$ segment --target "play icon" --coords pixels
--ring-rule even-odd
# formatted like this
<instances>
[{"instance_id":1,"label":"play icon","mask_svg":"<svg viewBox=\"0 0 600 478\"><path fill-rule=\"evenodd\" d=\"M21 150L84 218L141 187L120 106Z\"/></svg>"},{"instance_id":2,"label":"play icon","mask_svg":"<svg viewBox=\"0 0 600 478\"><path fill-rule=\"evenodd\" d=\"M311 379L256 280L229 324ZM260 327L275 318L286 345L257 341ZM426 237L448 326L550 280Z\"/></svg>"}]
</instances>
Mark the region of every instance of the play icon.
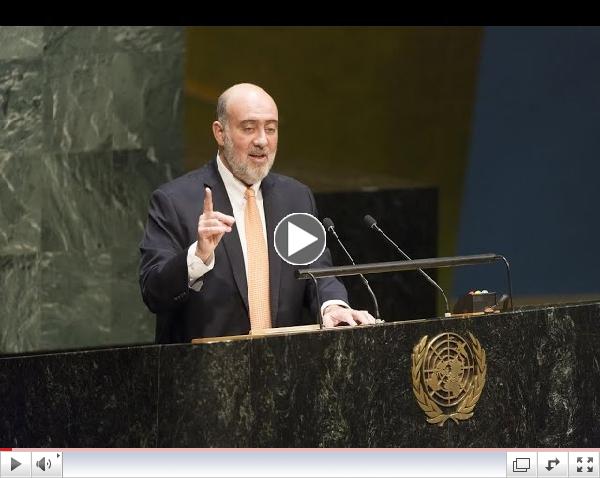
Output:
<instances>
[{"instance_id":1,"label":"play icon","mask_svg":"<svg viewBox=\"0 0 600 478\"><path fill-rule=\"evenodd\" d=\"M311 263L320 257L326 246L326 236L324 228L317 218L307 213L293 213L283 218L278 224L275 229L274 238L274 247L279 256L285 261L293 265L306 265Z\"/></svg>"},{"instance_id":2,"label":"play icon","mask_svg":"<svg viewBox=\"0 0 600 478\"><path fill-rule=\"evenodd\" d=\"M297 226L292 222L287 222L288 232L288 244L287 253L288 257L293 255L317 241L318 241L318 237L304 230Z\"/></svg>"},{"instance_id":3,"label":"play icon","mask_svg":"<svg viewBox=\"0 0 600 478\"><path fill-rule=\"evenodd\" d=\"M0 454L0 477L31 477L31 452L8 452L2 451Z\"/></svg>"}]
</instances>

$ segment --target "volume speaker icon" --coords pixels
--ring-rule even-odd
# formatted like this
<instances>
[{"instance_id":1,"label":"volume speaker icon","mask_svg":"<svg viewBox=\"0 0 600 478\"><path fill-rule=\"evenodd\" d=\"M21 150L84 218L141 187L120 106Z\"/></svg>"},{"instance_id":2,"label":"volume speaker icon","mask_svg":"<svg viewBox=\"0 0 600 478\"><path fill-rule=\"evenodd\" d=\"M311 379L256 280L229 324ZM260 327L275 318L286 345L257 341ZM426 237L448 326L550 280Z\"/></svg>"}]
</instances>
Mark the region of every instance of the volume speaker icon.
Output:
<instances>
[{"instance_id":1,"label":"volume speaker icon","mask_svg":"<svg viewBox=\"0 0 600 478\"><path fill-rule=\"evenodd\" d=\"M40 470L44 471L51 468L51 460L44 457L41 458L41 459L36 462L36 467L42 469Z\"/></svg>"}]
</instances>

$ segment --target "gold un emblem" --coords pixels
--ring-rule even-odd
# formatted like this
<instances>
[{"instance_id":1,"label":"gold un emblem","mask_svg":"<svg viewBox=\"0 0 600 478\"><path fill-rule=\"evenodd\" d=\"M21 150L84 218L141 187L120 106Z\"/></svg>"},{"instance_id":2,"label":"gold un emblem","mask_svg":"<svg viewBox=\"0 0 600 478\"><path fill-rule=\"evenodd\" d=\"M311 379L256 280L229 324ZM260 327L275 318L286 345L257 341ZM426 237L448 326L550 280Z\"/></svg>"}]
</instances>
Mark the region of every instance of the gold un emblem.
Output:
<instances>
[{"instance_id":1,"label":"gold un emblem","mask_svg":"<svg viewBox=\"0 0 600 478\"><path fill-rule=\"evenodd\" d=\"M485 352L476 338L469 332L469 341L464 340L459 334L447 332L439 335L427 342L428 336L424 336L413 349L412 358L412 373L413 391L419 405L428 417L426 422L443 425L449 418L456 422L472 417L474 408L480 397L485 383L486 373L486 359Z\"/></svg>"}]
</instances>

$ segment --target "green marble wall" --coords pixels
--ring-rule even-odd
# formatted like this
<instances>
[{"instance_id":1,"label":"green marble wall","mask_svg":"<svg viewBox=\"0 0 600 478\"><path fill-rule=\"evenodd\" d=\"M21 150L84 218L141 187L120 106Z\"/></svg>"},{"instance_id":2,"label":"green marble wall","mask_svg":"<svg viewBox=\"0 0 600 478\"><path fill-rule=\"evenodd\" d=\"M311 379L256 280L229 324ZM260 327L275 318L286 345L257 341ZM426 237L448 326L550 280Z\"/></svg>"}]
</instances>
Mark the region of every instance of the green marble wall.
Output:
<instances>
[{"instance_id":1,"label":"green marble wall","mask_svg":"<svg viewBox=\"0 0 600 478\"><path fill-rule=\"evenodd\" d=\"M182 172L182 138L183 28L168 27L0 27L0 353L6 353L88 347L153 341L154 319L142 303L137 282L138 245L144 226L150 192L157 186Z\"/></svg>"}]
</instances>

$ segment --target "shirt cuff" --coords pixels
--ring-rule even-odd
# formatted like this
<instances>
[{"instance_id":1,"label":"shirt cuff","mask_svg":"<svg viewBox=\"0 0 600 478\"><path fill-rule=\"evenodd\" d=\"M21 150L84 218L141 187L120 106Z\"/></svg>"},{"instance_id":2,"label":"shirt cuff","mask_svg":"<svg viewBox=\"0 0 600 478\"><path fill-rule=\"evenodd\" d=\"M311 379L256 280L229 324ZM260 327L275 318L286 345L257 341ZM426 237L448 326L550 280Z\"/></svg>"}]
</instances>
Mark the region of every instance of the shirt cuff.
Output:
<instances>
[{"instance_id":1,"label":"shirt cuff","mask_svg":"<svg viewBox=\"0 0 600 478\"><path fill-rule=\"evenodd\" d=\"M350 306L345 302L341 300L327 300L322 304L321 309L321 316L323 316L325 310L328 306L333 305L339 305L346 308L350 308Z\"/></svg>"},{"instance_id":2,"label":"shirt cuff","mask_svg":"<svg viewBox=\"0 0 600 478\"><path fill-rule=\"evenodd\" d=\"M214 268L215 260L214 254L210 255L209 264L205 264L195 253L197 245L197 240L188 249L187 259L188 273L188 286L196 291L199 290L203 282L198 280L208 272Z\"/></svg>"}]
</instances>

